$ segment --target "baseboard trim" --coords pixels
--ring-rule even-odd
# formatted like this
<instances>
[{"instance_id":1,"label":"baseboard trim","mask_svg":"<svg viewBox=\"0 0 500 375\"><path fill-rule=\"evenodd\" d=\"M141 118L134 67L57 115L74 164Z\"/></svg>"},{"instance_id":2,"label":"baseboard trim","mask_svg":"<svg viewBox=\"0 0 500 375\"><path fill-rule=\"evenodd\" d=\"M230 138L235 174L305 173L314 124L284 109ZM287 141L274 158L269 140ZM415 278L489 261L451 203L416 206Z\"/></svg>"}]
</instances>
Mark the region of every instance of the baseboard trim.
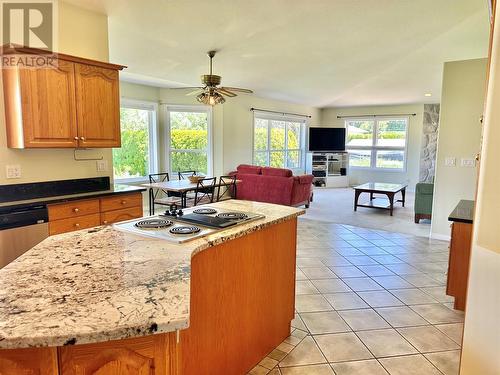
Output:
<instances>
[{"instance_id":1,"label":"baseboard trim","mask_svg":"<svg viewBox=\"0 0 500 375\"><path fill-rule=\"evenodd\" d=\"M446 235L437 233L431 233L430 236L431 239L441 240L445 241L449 241L451 240L451 236L450 235Z\"/></svg>"}]
</instances>

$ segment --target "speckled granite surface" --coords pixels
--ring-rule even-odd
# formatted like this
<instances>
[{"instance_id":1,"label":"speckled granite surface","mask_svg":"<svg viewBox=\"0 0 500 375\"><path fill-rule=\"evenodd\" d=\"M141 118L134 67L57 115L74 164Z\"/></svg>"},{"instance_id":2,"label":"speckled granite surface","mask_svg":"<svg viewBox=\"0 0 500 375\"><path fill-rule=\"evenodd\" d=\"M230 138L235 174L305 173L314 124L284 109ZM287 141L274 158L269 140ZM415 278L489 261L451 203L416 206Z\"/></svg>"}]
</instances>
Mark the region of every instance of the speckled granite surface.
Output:
<instances>
[{"instance_id":1,"label":"speckled granite surface","mask_svg":"<svg viewBox=\"0 0 500 375\"><path fill-rule=\"evenodd\" d=\"M201 239L179 244L119 232L109 227L100 227L50 237L1 270L0 277L0 348L15 348L39 346L57 346L88 343L133 337L187 328L189 324L190 284L190 261L192 256L200 251L210 251L210 247L302 214L303 210L289 207L245 201L225 201L210 206L265 214L266 218L222 231Z\"/></svg>"}]
</instances>

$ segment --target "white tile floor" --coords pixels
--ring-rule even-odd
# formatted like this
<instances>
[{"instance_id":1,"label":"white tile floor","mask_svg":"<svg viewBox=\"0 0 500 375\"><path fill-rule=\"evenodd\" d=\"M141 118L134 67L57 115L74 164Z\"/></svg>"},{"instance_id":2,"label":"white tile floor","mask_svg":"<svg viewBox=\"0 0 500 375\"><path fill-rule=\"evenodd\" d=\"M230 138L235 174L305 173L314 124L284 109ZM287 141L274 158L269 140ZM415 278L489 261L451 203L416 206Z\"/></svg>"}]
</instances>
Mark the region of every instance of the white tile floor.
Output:
<instances>
[{"instance_id":1,"label":"white tile floor","mask_svg":"<svg viewBox=\"0 0 500 375\"><path fill-rule=\"evenodd\" d=\"M448 253L448 243L410 235L310 220L301 218L299 224L296 283L296 317L293 322L291 336L251 371L251 374L294 375L457 375L458 369L464 313L452 309L453 299L445 294L445 288Z\"/></svg>"}]
</instances>

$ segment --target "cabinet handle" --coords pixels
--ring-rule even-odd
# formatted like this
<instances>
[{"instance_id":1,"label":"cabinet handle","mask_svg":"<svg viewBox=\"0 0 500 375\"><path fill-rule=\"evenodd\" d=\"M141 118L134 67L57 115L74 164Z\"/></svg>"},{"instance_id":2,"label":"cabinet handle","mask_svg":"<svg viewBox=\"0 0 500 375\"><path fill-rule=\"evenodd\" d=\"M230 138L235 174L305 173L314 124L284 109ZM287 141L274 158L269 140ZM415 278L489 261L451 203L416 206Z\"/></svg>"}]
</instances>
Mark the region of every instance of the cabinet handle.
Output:
<instances>
[{"instance_id":1,"label":"cabinet handle","mask_svg":"<svg viewBox=\"0 0 500 375\"><path fill-rule=\"evenodd\" d=\"M74 139L77 140L80 138L77 136L75 136Z\"/></svg>"},{"instance_id":2,"label":"cabinet handle","mask_svg":"<svg viewBox=\"0 0 500 375\"><path fill-rule=\"evenodd\" d=\"M74 208L73 210L75 213L79 212L79 209L78 208Z\"/></svg>"},{"instance_id":3,"label":"cabinet handle","mask_svg":"<svg viewBox=\"0 0 500 375\"><path fill-rule=\"evenodd\" d=\"M109 222L107 220L103 220L103 224L107 224Z\"/></svg>"},{"instance_id":4,"label":"cabinet handle","mask_svg":"<svg viewBox=\"0 0 500 375\"><path fill-rule=\"evenodd\" d=\"M80 136L80 140L84 141L85 139L86 138L82 136L81 138Z\"/></svg>"},{"instance_id":5,"label":"cabinet handle","mask_svg":"<svg viewBox=\"0 0 500 375\"><path fill-rule=\"evenodd\" d=\"M126 200L122 200L121 203L123 205L127 203Z\"/></svg>"},{"instance_id":6,"label":"cabinet handle","mask_svg":"<svg viewBox=\"0 0 500 375\"><path fill-rule=\"evenodd\" d=\"M80 224L79 223L75 223L74 226L78 228L79 226L80 228Z\"/></svg>"}]
</instances>

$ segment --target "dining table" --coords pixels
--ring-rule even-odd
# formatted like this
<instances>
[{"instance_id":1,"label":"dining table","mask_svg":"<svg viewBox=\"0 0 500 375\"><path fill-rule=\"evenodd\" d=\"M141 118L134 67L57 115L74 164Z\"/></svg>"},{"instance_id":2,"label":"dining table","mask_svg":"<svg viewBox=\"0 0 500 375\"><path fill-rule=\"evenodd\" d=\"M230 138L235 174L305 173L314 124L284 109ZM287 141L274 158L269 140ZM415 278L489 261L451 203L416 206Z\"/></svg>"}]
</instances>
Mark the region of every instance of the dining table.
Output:
<instances>
[{"instance_id":1,"label":"dining table","mask_svg":"<svg viewBox=\"0 0 500 375\"><path fill-rule=\"evenodd\" d=\"M188 179L181 179L179 180L174 180L141 184L141 186L148 188L149 192L149 211L150 215L154 215L154 207L153 203L154 197L154 190L161 190L165 192L172 192L176 193L180 196L181 202L181 207L184 208L187 206L187 193L191 191L195 191L198 185L197 182L192 182ZM214 189L233 184L233 181L223 182L217 181L214 186ZM236 198L237 190L237 184L241 182L241 180L235 180L234 194L233 198Z\"/></svg>"}]
</instances>

